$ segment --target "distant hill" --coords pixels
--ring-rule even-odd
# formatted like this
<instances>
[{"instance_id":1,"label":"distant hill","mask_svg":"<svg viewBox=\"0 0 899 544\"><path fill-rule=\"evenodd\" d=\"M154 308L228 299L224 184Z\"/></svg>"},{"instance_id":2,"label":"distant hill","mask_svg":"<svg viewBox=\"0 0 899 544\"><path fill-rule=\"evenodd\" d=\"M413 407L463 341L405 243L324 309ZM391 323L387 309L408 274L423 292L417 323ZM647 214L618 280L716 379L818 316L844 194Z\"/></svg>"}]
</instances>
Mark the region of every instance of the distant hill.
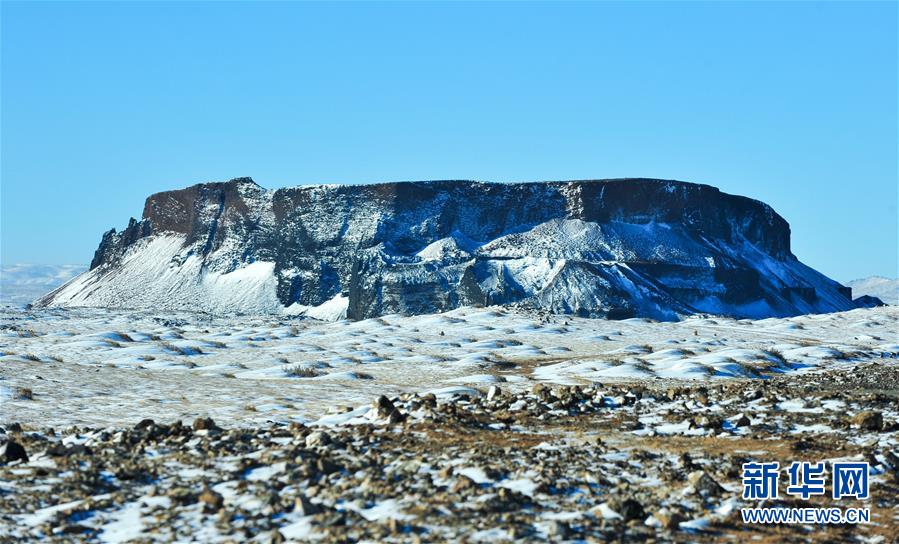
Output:
<instances>
[{"instance_id":1,"label":"distant hill","mask_svg":"<svg viewBox=\"0 0 899 544\"><path fill-rule=\"evenodd\" d=\"M880 276L873 276L865 278L849 281L846 285L852 288L854 298L864 295L874 296L880 299L886 304L899 305L899 279L892 279Z\"/></svg>"},{"instance_id":2,"label":"distant hill","mask_svg":"<svg viewBox=\"0 0 899 544\"><path fill-rule=\"evenodd\" d=\"M77 275L87 270L87 266L79 264L71 265L53 265L15 264L0 267L0 303L9 304L27 304L63 284Z\"/></svg>"}]
</instances>

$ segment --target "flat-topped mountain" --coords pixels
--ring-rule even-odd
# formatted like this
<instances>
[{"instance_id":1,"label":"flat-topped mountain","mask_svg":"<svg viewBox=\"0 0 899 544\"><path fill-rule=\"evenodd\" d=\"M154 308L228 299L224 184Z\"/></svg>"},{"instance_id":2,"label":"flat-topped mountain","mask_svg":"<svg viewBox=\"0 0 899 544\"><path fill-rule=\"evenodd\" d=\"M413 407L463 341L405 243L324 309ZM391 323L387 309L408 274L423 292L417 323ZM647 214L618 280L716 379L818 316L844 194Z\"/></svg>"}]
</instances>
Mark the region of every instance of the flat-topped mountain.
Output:
<instances>
[{"instance_id":1,"label":"flat-topped mountain","mask_svg":"<svg viewBox=\"0 0 899 544\"><path fill-rule=\"evenodd\" d=\"M140 221L132 219L124 230L105 232L88 271L35 302L43 306L89 306L208 311L215 313L304 313L321 318L363 318L392 313L415 314L437 312L465 305L517 304L553 312L612 318L647 317L666 320L697 312L743 317L781 316L852 309L851 290L804 265L790 252L790 225L764 202L727 194L711 186L656 179L627 179L503 184L466 181L440 181L311 186L266 190L245 177L222 183L207 183L149 196Z\"/></svg>"}]
</instances>

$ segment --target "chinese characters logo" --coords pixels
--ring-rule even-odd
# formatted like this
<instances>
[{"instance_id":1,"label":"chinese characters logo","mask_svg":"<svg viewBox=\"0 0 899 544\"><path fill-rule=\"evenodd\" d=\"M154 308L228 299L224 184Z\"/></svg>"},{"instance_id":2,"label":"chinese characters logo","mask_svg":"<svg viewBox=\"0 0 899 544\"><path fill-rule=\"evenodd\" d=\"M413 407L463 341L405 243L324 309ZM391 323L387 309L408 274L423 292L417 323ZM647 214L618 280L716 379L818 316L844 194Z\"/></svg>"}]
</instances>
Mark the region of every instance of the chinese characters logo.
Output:
<instances>
[{"instance_id":1,"label":"chinese characters logo","mask_svg":"<svg viewBox=\"0 0 899 544\"><path fill-rule=\"evenodd\" d=\"M864 500L869 498L868 480L869 470L869 462L833 462L831 469L832 483L831 490L833 499L852 498ZM776 462L752 462L743 464L743 489L742 498L752 500L777 499L779 495L780 464ZM789 481L786 491L787 494L806 499L816 495L825 495L827 486L827 472L825 463L793 462L786 470Z\"/></svg>"}]
</instances>

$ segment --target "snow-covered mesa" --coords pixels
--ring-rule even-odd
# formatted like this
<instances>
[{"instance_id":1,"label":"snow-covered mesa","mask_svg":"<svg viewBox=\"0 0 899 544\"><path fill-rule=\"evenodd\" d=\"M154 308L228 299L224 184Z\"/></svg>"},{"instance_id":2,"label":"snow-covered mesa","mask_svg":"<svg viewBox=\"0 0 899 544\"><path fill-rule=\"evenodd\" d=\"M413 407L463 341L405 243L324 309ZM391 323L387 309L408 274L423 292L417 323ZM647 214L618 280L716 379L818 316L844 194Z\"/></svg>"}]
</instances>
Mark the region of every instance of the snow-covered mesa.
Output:
<instances>
[{"instance_id":1,"label":"snow-covered mesa","mask_svg":"<svg viewBox=\"0 0 899 544\"><path fill-rule=\"evenodd\" d=\"M223 183L208 183L149 196L141 221L132 220L124 230L105 233L88 272L37 301L37 306L126 308L234 314L280 314L359 319L394 314L421 315L468 306L514 305L561 314L620 319L634 317L674 320L693 314L712 314L743 318L762 318L847 310L857 307L848 289L800 262L790 251L790 226L765 203L721 192L710 186L664 180L640 179L504 184L461 181L407 182L357 186L305 186L267 191L246 177Z\"/></svg>"}]
</instances>

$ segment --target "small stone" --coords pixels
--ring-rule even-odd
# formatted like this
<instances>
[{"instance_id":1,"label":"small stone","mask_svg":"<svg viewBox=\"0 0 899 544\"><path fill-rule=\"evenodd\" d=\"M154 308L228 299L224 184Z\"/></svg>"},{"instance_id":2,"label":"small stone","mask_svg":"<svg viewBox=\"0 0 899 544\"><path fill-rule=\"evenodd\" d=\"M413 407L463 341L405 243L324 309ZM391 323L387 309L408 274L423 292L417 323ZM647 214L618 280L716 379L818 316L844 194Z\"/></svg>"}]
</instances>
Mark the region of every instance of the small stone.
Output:
<instances>
[{"instance_id":1,"label":"small stone","mask_svg":"<svg viewBox=\"0 0 899 544\"><path fill-rule=\"evenodd\" d=\"M27 463L29 459L25 449L21 444L12 440L7 440L0 445L0 460L4 464L14 462L20 460Z\"/></svg>"},{"instance_id":2,"label":"small stone","mask_svg":"<svg viewBox=\"0 0 899 544\"><path fill-rule=\"evenodd\" d=\"M64 534L82 534L87 533L90 529L83 525L75 523L70 524L66 524L61 527L60 532Z\"/></svg>"},{"instance_id":3,"label":"small stone","mask_svg":"<svg viewBox=\"0 0 899 544\"><path fill-rule=\"evenodd\" d=\"M533 385L532 394L538 397L542 398L549 395L551 392L550 388L547 385L540 383Z\"/></svg>"},{"instance_id":4,"label":"small stone","mask_svg":"<svg viewBox=\"0 0 899 544\"><path fill-rule=\"evenodd\" d=\"M745 414L741 414L739 418L734 421L735 427L739 428L751 426L751 421Z\"/></svg>"},{"instance_id":5,"label":"small stone","mask_svg":"<svg viewBox=\"0 0 899 544\"><path fill-rule=\"evenodd\" d=\"M667 510L661 510L653 515L660 523L663 528L669 530L678 530L680 523L687 520L683 516L676 512L672 512Z\"/></svg>"},{"instance_id":6,"label":"small stone","mask_svg":"<svg viewBox=\"0 0 899 544\"><path fill-rule=\"evenodd\" d=\"M883 417L881 412L877 411L863 411L852 417L851 422L862 430L877 431L881 431L883 428Z\"/></svg>"},{"instance_id":7,"label":"small stone","mask_svg":"<svg viewBox=\"0 0 899 544\"><path fill-rule=\"evenodd\" d=\"M207 488L198 497L199 502L204 503L204 509L209 512L217 511L223 507L224 499L222 495L216 492L211 489Z\"/></svg>"},{"instance_id":8,"label":"small stone","mask_svg":"<svg viewBox=\"0 0 899 544\"><path fill-rule=\"evenodd\" d=\"M693 418L692 421L695 427L701 428L714 429L720 429L722 425L721 419L715 416L705 415L698 415Z\"/></svg>"},{"instance_id":9,"label":"small stone","mask_svg":"<svg viewBox=\"0 0 899 544\"><path fill-rule=\"evenodd\" d=\"M181 487L177 487L170 490L166 495L175 503L181 505L189 505L197 502L197 496L188 489Z\"/></svg>"},{"instance_id":10,"label":"small stone","mask_svg":"<svg viewBox=\"0 0 899 544\"><path fill-rule=\"evenodd\" d=\"M373 404L372 408L374 409L378 418L388 418L396 409L394 404L385 396L381 395Z\"/></svg>"},{"instance_id":11,"label":"small stone","mask_svg":"<svg viewBox=\"0 0 899 544\"><path fill-rule=\"evenodd\" d=\"M16 387L14 390L12 395L15 400L33 400L33 393L31 389L22 387Z\"/></svg>"},{"instance_id":12,"label":"small stone","mask_svg":"<svg viewBox=\"0 0 899 544\"><path fill-rule=\"evenodd\" d=\"M688 476L688 481L699 494L707 496L716 496L725 490L709 475L709 474L701 470L692 472Z\"/></svg>"},{"instance_id":13,"label":"small stone","mask_svg":"<svg viewBox=\"0 0 899 544\"><path fill-rule=\"evenodd\" d=\"M193 430L214 430L218 428L212 418L207 417L205 418L196 418L193 424Z\"/></svg>"},{"instance_id":14,"label":"small stone","mask_svg":"<svg viewBox=\"0 0 899 544\"><path fill-rule=\"evenodd\" d=\"M320 458L316 462L316 469L320 472L327 475L340 471L340 466L327 459Z\"/></svg>"},{"instance_id":15,"label":"small stone","mask_svg":"<svg viewBox=\"0 0 899 544\"><path fill-rule=\"evenodd\" d=\"M492 400L497 397L501 395L502 393L501 389L495 385L491 385L488 390L487 397L487 401Z\"/></svg>"},{"instance_id":16,"label":"small stone","mask_svg":"<svg viewBox=\"0 0 899 544\"><path fill-rule=\"evenodd\" d=\"M313 515L322 511L320 507L312 502L304 495L300 495L295 499L294 508L294 512L301 516L306 516Z\"/></svg>"},{"instance_id":17,"label":"small stone","mask_svg":"<svg viewBox=\"0 0 899 544\"><path fill-rule=\"evenodd\" d=\"M891 451L887 450L888 451L884 451L884 456L890 469L899 476L899 455Z\"/></svg>"},{"instance_id":18,"label":"small stone","mask_svg":"<svg viewBox=\"0 0 899 544\"><path fill-rule=\"evenodd\" d=\"M464 491L468 491L477 488L476 482L470 478L464 475L458 476L451 489L451 492L458 493Z\"/></svg>"},{"instance_id":19,"label":"small stone","mask_svg":"<svg viewBox=\"0 0 899 544\"><path fill-rule=\"evenodd\" d=\"M512 526L507 529L508 538L514 541L521 540L525 538L528 534L526 530L519 526Z\"/></svg>"},{"instance_id":20,"label":"small stone","mask_svg":"<svg viewBox=\"0 0 899 544\"><path fill-rule=\"evenodd\" d=\"M314 448L320 446L324 446L328 445L331 441L331 437L327 433L323 431L315 431L306 436L305 440L305 444L307 448Z\"/></svg>"},{"instance_id":21,"label":"small stone","mask_svg":"<svg viewBox=\"0 0 899 544\"><path fill-rule=\"evenodd\" d=\"M696 465L694 463L692 457L688 452L683 452L679 458L679 466L685 470L690 470L694 469Z\"/></svg>"},{"instance_id":22,"label":"small stone","mask_svg":"<svg viewBox=\"0 0 899 544\"><path fill-rule=\"evenodd\" d=\"M46 454L50 456L56 457L60 457L68 455L68 448L64 444L60 443L55 443L46 450Z\"/></svg>"},{"instance_id":23,"label":"small stone","mask_svg":"<svg viewBox=\"0 0 899 544\"><path fill-rule=\"evenodd\" d=\"M94 454L90 447L86 446L83 444L70 444L67 448L65 455L68 456L77 455L81 455L90 456Z\"/></svg>"},{"instance_id":24,"label":"small stone","mask_svg":"<svg viewBox=\"0 0 899 544\"><path fill-rule=\"evenodd\" d=\"M563 521L555 520L550 520L546 525L546 529L549 536L550 540L561 539L563 540L568 538L571 531L569 525Z\"/></svg>"},{"instance_id":25,"label":"small stone","mask_svg":"<svg viewBox=\"0 0 899 544\"><path fill-rule=\"evenodd\" d=\"M135 425L134 430L142 430L151 427L155 425L154 419L143 419Z\"/></svg>"},{"instance_id":26,"label":"small stone","mask_svg":"<svg viewBox=\"0 0 899 544\"><path fill-rule=\"evenodd\" d=\"M612 509L621 515L625 521L636 520L642 520L646 518L645 511L641 503L632 498L628 498L620 502L616 501L611 504Z\"/></svg>"},{"instance_id":27,"label":"small stone","mask_svg":"<svg viewBox=\"0 0 899 544\"><path fill-rule=\"evenodd\" d=\"M522 495L514 491L504 487L500 487L497 493L499 500L505 503L518 503L522 501Z\"/></svg>"},{"instance_id":28,"label":"small stone","mask_svg":"<svg viewBox=\"0 0 899 544\"><path fill-rule=\"evenodd\" d=\"M395 408L389 415L387 419L389 424L396 424L405 421L406 415Z\"/></svg>"},{"instance_id":29,"label":"small stone","mask_svg":"<svg viewBox=\"0 0 899 544\"><path fill-rule=\"evenodd\" d=\"M699 404L705 405L709 405L709 398L707 390L703 389L699 389L695 394L696 400Z\"/></svg>"}]
</instances>

